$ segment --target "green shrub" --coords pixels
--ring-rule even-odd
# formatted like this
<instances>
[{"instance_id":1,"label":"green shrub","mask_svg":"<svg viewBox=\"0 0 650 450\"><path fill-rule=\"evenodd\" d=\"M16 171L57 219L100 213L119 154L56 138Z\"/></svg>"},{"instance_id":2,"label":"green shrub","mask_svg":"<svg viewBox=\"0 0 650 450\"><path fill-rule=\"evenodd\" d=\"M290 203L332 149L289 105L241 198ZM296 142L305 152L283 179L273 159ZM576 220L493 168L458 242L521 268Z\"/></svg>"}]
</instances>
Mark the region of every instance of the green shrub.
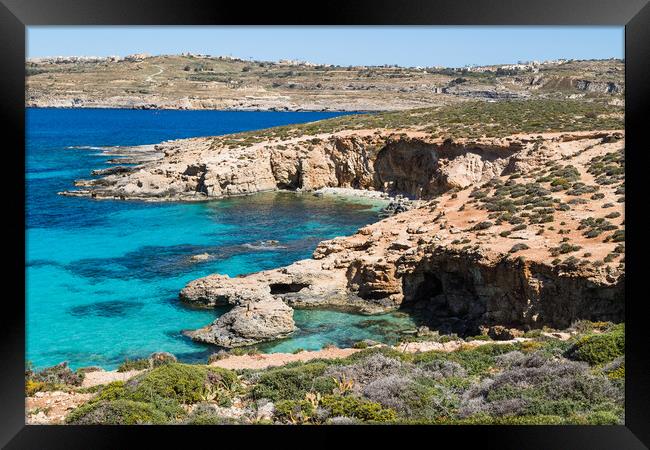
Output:
<instances>
[{"instance_id":1,"label":"green shrub","mask_svg":"<svg viewBox=\"0 0 650 450\"><path fill-rule=\"evenodd\" d=\"M25 384L25 395L29 397L34 396L38 392L50 391L59 390L65 390L67 386L57 384L35 381L28 379Z\"/></svg>"},{"instance_id":2,"label":"green shrub","mask_svg":"<svg viewBox=\"0 0 650 450\"><path fill-rule=\"evenodd\" d=\"M336 383L332 378L322 376L328 365L323 362L311 362L306 364L302 364L289 368L285 367L281 368L268 370L262 373L257 384L253 388L251 395L257 399L265 398L273 401L284 400L294 400L303 399L307 392L311 392L330 393L336 387Z\"/></svg>"},{"instance_id":3,"label":"green shrub","mask_svg":"<svg viewBox=\"0 0 650 450\"><path fill-rule=\"evenodd\" d=\"M487 414L480 414L469 418L445 420L440 423L452 425L559 425L567 423L567 419L556 415L536 415L516 416L512 415L508 416L491 416Z\"/></svg>"},{"instance_id":4,"label":"green shrub","mask_svg":"<svg viewBox=\"0 0 650 450\"><path fill-rule=\"evenodd\" d=\"M125 387L125 382L121 381L116 381L108 384L102 387L99 391L98 395L93 398L92 401L98 401L105 400L110 401L120 399L127 399L132 395Z\"/></svg>"},{"instance_id":5,"label":"green shrub","mask_svg":"<svg viewBox=\"0 0 650 450\"><path fill-rule=\"evenodd\" d=\"M597 411L587 415L586 420L587 424L592 425L619 425L623 423L620 416L611 411Z\"/></svg>"},{"instance_id":6,"label":"green shrub","mask_svg":"<svg viewBox=\"0 0 650 450\"><path fill-rule=\"evenodd\" d=\"M198 402L213 394L220 398L227 397L238 388L239 384L236 374L232 371L216 367L171 363L158 367L146 373L139 375L127 383L127 389L132 392L133 399L151 401L156 398L174 399L180 403L190 404Z\"/></svg>"},{"instance_id":7,"label":"green shrub","mask_svg":"<svg viewBox=\"0 0 650 450\"><path fill-rule=\"evenodd\" d=\"M32 371L31 366L25 371L26 379L35 382L43 383L43 386L47 385L80 386L86 373L78 371L73 371L68 367L67 362L63 362L54 366L48 367L36 372Z\"/></svg>"},{"instance_id":8,"label":"green shrub","mask_svg":"<svg viewBox=\"0 0 650 450\"><path fill-rule=\"evenodd\" d=\"M305 423L311 420L316 412L313 404L306 400L280 400L275 405L275 417L283 422L292 423Z\"/></svg>"},{"instance_id":9,"label":"green shrub","mask_svg":"<svg viewBox=\"0 0 650 450\"><path fill-rule=\"evenodd\" d=\"M481 335L471 336L466 338L466 341L470 342L473 341L491 341L492 339L491 337L486 334L479 334Z\"/></svg>"},{"instance_id":10,"label":"green shrub","mask_svg":"<svg viewBox=\"0 0 650 450\"><path fill-rule=\"evenodd\" d=\"M610 332L599 334L591 334L581 337L567 352L568 357L575 360L588 362L591 365L598 365L607 363L612 361L618 357L624 356L625 348L625 344L624 325L614 327Z\"/></svg>"},{"instance_id":11,"label":"green shrub","mask_svg":"<svg viewBox=\"0 0 650 450\"><path fill-rule=\"evenodd\" d=\"M153 368L163 365L177 362L177 358L173 354L166 352L156 352L152 354L148 358Z\"/></svg>"},{"instance_id":12,"label":"green shrub","mask_svg":"<svg viewBox=\"0 0 650 450\"><path fill-rule=\"evenodd\" d=\"M459 364L466 370L469 375L485 375L490 367L494 367L496 360L496 356L518 349L521 345L509 344L488 344L467 350L460 350L453 352L445 353L434 351L428 352L424 352L414 355L414 362L419 365L438 360L446 360L455 362Z\"/></svg>"},{"instance_id":13,"label":"green shrub","mask_svg":"<svg viewBox=\"0 0 650 450\"><path fill-rule=\"evenodd\" d=\"M582 415L598 411L614 411L622 406L622 391L611 383L606 377L594 373L586 364L560 359L537 352L525 355L515 352L500 358L500 365L506 368L493 377L490 382L473 385L464 396L459 412L460 417L471 417L478 414L488 414L494 416L523 415L547 415L567 417L573 414Z\"/></svg>"},{"instance_id":14,"label":"green shrub","mask_svg":"<svg viewBox=\"0 0 650 450\"><path fill-rule=\"evenodd\" d=\"M72 411L66 418L66 422L70 424L76 424L87 425L91 424L114 425L159 424L164 424L168 422L168 418L166 414L156 408L153 404L122 399L112 400L113 401L104 400L97 402L92 402L84 405Z\"/></svg>"},{"instance_id":15,"label":"green shrub","mask_svg":"<svg viewBox=\"0 0 650 450\"><path fill-rule=\"evenodd\" d=\"M389 408L382 407L379 403L373 402L358 398L349 396L344 397L331 395L325 395L320 403L322 407L330 411L332 416L341 416L357 418L364 421L375 422L390 422L397 420L397 415L395 411Z\"/></svg>"},{"instance_id":16,"label":"green shrub","mask_svg":"<svg viewBox=\"0 0 650 450\"><path fill-rule=\"evenodd\" d=\"M625 361L623 355L622 357L617 358L608 364L603 368L603 373L611 380L624 380L625 376Z\"/></svg>"},{"instance_id":17,"label":"green shrub","mask_svg":"<svg viewBox=\"0 0 650 450\"><path fill-rule=\"evenodd\" d=\"M449 406L453 406L451 401L445 402L449 405L438 406L434 399L441 390L437 387L431 386L432 382L426 375L417 379L402 375L392 375L376 379L363 388L363 396L368 399L393 410L402 417L434 417L440 415Z\"/></svg>"},{"instance_id":18,"label":"green shrub","mask_svg":"<svg viewBox=\"0 0 650 450\"><path fill-rule=\"evenodd\" d=\"M130 360L127 358L117 369L118 372L125 372L133 370L144 370L150 368L150 363L149 359L145 358L140 359Z\"/></svg>"},{"instance_id":19,"label":"green shrub","mask_svg":"<svg viewBox=\"0 0 650 450\"><path fill-rule=\"evenodd\" d=\"M526 250L530 248L527 244L523 243L517 243L519 244L515 244L510 250L509 253L515 253L522 250Z\"/></svg>"},{"instance_id":20,"label":"green shrub","mask_svg":"<svg viewBox=\"0 0 650 450\"><path fill-rule=\"evenodd\" d=\"M235 424L239 423L236 419L227 417L219 416L216 410L210 404L198 404L187 417L183 423L189 425L222 425Z\"/></svg>"}]
</instances>

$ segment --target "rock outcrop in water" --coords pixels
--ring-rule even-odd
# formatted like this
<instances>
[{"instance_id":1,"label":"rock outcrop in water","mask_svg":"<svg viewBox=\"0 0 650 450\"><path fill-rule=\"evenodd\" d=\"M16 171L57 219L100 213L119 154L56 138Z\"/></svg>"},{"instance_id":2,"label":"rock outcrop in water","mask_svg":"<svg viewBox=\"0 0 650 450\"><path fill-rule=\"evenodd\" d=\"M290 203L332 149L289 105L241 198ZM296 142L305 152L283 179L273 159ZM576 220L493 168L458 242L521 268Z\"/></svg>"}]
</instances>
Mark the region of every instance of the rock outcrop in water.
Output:
<instances>
[{"instance_id":1,"label":"rock outcrop in water","mask_svg":"<svg viewBox=\"0 0 650 450\"><path fill-rule=\"evenodd\" d=\"M419 207L395 215L359 230L356 234L319 243L312 257L281 268L234 278L214 275L190 282L179 294L184 302L210 307L225 304L237 305L230 313L194 335L195 339L226 345L264 340L286 335L286 327L261 335L232 325L246 310L244 305L279 301L293 308L326 307L373 313L402 309L412 311L423 324L445 332L476 335L481 327L499 325L528 329L546 326L563 328L580 319L621 321L624 316L624 261L614 262L625 250L619 239L623 224L620 178L603 179L596 174L601 161L619 161L623 146L621 133L560 133L534 140L519 139L522 150L505 159L496 158L456 166L448 179L463 180L455 185L475 188L456 188ZM424 175L427 170L399 171L408 161L394 157L384 161L402 189L433 195L441 186ZM479 174L497 169L507 174L484 184ZM557 190L559 175L571 178L572 182ZM611 235L592 231L606 223ZM424 159L420 169L434 164Z\"/></svg>"},{"instance_id":2,"label":"rock outcrop in water","mask_svg":"<svg viewBox=\"0 0 650 450\"><path fill-rule=\"evenodd\" d=\"M211 325L198 330L185 333L195 340L230 348L250 345L256 343L285 337L291 334L296 329L293 317L293 310L280 299L269 296L260 295L246 302L238 304L231 310L223 315Z\"/></svg>"}]
</instances>

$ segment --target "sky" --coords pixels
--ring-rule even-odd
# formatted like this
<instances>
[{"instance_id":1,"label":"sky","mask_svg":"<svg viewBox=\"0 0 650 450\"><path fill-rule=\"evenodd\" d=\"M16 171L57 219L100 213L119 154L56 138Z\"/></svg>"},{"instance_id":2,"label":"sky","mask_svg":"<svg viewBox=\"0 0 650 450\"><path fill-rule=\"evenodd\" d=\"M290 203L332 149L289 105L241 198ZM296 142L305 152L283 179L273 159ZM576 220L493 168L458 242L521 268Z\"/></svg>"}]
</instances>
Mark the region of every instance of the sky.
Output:
<instances>
[{"instance_id":1,"label":"sky","mask_svg":"<svg viewBox=\"0 0 650 450\"><path fill-rule=\"evenodd\" d=\"M372 65L395 64L402 66L433 66L460 67L468 65L504 64L531 60L624 58L624 27L564 26L466 26L367 26L343 27L229 26L149 26L145 27L123 26L30 26L27 30L27 57L60 56L123 56L134 53L165 54L178 54L186 52L268 61L291 59L338 65Z\"/></svg>"}]
</instances>

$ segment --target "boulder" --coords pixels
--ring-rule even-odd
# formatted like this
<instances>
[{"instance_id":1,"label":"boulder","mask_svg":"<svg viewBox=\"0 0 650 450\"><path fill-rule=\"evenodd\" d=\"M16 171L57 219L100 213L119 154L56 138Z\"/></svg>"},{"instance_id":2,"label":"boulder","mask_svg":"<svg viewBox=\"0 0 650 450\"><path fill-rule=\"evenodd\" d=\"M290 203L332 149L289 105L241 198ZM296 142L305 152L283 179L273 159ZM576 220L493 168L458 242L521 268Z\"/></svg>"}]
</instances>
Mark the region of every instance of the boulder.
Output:
<instances>
[{"instance_id":1,"label":"boulder","mask_svg":"<svg viewBox=\"0 0 650 450\"><path fill-rule=\"evenodd\" d=\"M185 333L196 341L207 343L229 348L245 346L286 337L295 331L296 327L293 318L293 309L280 300L272 297L256 302L250 302L236 306L231 310L220 317L209 326Z\"/></svg>"}]
</instances>

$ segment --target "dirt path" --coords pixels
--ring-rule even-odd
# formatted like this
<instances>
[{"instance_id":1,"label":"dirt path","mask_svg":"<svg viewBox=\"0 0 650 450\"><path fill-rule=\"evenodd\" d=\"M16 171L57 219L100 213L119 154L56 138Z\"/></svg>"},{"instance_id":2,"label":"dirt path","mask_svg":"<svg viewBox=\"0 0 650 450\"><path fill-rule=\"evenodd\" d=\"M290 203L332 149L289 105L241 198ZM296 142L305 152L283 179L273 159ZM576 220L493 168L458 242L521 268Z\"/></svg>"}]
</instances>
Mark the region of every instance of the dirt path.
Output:
<instances>
[{"instance_id":1,"label":"dirt path","mask_svg":"<svg viewBox=\"0 0 650 450\"><path fill-rule=\"evenodd\" d=\"M133 370L131 371L122 372L112 371L98 371L86 373L82 383L82 387L91 387L110 383L116 381L126 381L144 371L140 370Z\"/></svg>"},{"instance_id":2,"label":"dirt path","mask_svg":"<svg viewBox=\"0 0 650 450\"><path fill-rule=\"evenodd\" d=\"M251 355L231 356L215 362L210 365L230 369L263 369L269 367L281 366L291 362L300 361L307 361L315 359L331 359L344 358L360 351L360 349L348 348L343 349L335 348L329 348L316 351L304 351L296 354L288 353L275 353Z\"/></svg>"},{"instance_id":3,"label":"dirt path","mask_svg":"<svg viewBox=\"0 0 650 450\"><path fill-rule=\"evenodd\" d=\"M145 80L145 82L154 82L154 81L153 77L157 76L163 73L164 71L164 69L162 67L158 65L154 65L154 66L159 68L159 70L158 72L148 76Z\"/></svg>"}]
</instances>

